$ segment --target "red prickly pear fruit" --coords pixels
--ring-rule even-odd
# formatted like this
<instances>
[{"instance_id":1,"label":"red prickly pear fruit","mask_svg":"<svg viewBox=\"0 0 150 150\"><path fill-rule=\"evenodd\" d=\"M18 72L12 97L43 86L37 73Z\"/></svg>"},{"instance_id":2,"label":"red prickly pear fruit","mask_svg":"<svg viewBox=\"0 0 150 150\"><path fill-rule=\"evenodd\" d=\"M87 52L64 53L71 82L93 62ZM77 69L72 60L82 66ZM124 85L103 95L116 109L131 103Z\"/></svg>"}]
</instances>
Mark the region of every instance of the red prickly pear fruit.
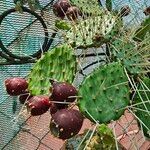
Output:
<instances>
[{"instance_id":1,"label":"red prickly pear fruit","mask_svg":"<svg viewBox=\"0 0 150 150\"><path fill-rule=\"evenodd\" d=\"M51 103L50 109L50 113L51 115L55 113L59 110L57 106L53 103Z\"/></svg>"},{"instance_id":2,"label":"red prickly pear fruit","mask_svg":"<svg viewBox=\"0 0 150 150\"><path fill-rule=\"evenodd\" d=\"M5 85L7 93L12 96L17 96L24 93L27 89L28 88L28 84L26 80L22 78L18 77L13 77L15 78L9 78L5 80Z\"/></svg>"},{"instance_id":3,"label":"red prickly pear fruit","mask_svg":"<svg viewBox=\"0 0 150 150\"><path fill-rule=\"evenodd\" d=\"M68 83L64 82L59 82L51 80L50 81L52 85L52 92L50 98L51 99L54 101L63 102L74 102L76 98L77 92L76 88L72 85Z\"/></svg>"},{"instance_id":4,"label":"red prickly pear fruit","mask_svg":"<svg viewBox=\"0 0 150 150\"><path fill-rule=\"evenodd\" d=\"M55 103L52 102L50 108L50 113L51 115L57 112L58 110L63 109L68 107L68 105Z\"/></svg>"},{"instance_id":5,"label":"red prickly pear fruit","mask_svg":"<svg viewBox=\"0 0 150 150\"><path fill-rule=\"evenodd\" d=\"M49 97L48 96L44 96L40 95L38 96L34 96L29 99L26 104L28 110L30 110L32 116L36 116L41 115L48 111L49 107L50 109L51 104L49 100Z\"/></svg>"},{"instance_id":6,"label":"red prickly pear fruit","mask_svg":"<svg viewBox=\"0 0 150 150\"><path fill-rule=\"evenodd\" d=\"M129 14L131 11L130 7L127 5L126 5L122 7L120 11L120 15L123 17L129 15Z\"/></svg>"},{"instance_id":7,"label":"red prickly pear fruit","mask_svg":"<svg viewBox=\"0 0 150 150\"><path fill-rule=\"evenodd\" d=\"M74 6L70 6L72 7L69 7L66 13L67 18L70 20L75 20L79 17L78 16L80 13L78 8Z\"/></svg>"},{"instance_id":8,"label":"red prickly pear fruit","mask_svg":"<svg viewBox=\"0 0 150 150\"><path fill-rule=\"evenodd\" d=\"M33 97L28 91L24 93L19 96L19 100L22 105L23 103L24 105L25 101L27 102L31 97Z\"/></svg>"},{"instance_id":9,"label":"red prickly pear fruit","mask_svg":"<svg viewBox=\"0 0 150 150\"><path fill-rule=\"evenodd\" d=\"M150 15L150 6L146 8L143 12L146 16Z\"/></svg>"},{"instance_id":10,"label":"red prickly pear fruit","mask_svg":"<svg viewBox=\"0 0 150 150\"><path fill-rule=\"evenodd\" d=\"M54 3L53 7L53 11L56 16L62 18L62 20L65 16L65 14L69 7L71 6L68 0L58 0L58 1Z\"/></svg>"},{"instance_id":11,"label":"red prickly pear fruit","mask_svg":"<svg viewBox=\"0 0 150 150\"><path fill-rule=\"evenodd\" d=\"M68 139L75 135L79 132L81 128L83 123L83 119L84 119L82 115L78 110L72 109L60 109L62 110L58 110L54 115L53 113L50 124L50 130L53 135L59 138L64 140L67 139Z\"/></svg>"}]
</instances>

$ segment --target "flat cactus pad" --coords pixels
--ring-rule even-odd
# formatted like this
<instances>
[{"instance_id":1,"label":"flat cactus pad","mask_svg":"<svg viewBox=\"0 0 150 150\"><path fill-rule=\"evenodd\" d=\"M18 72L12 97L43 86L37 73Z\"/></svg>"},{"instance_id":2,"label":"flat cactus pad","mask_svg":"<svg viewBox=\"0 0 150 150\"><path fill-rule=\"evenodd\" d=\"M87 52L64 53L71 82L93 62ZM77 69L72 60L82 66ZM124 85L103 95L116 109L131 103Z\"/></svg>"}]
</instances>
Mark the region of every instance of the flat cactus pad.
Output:
<instances>
[{"instance_id":1,"label":"flat cactus pad","mask_svg":"<svg viewBox=\"0 0 150 150\"><path fill-rule=\"evenodd\" d=\"M32 95L49 94L49 89L51 85L50 84L49 79L51 78L55 80L65 82L72 83L76 72L76 67L77 63L76 61L76 57L73 50L70 46L65 45L61 45L51 50L46 53L36 62L31 71L28 77L29 87L29 91L30 91Z\"/></svg>"},{"instance_id":2,"label":"flat cactus pad","mask_svg":"<svg viewBox=\"0 0 150 150\"><path fill-rule=\"evenodd\" d=\"M96 0L70 0L71 4L77 6L83 14L84 15L98 15L100 13L100 9L99 2Z\"/></svg>"},{"instance_id":3,"label":"flat cactus pad","mask_svg":"<svg viewBox=\"0 0 150 150\"><path fill-rule=\"evenodd\" d=\"M112 50L111 48L112 54L115 56L113 57L117 57L117 59L121 60L123 65L127 70L130 74L135 74L133 75L141 73L145 69L143 65L139 65L145 62L144 61L144 60L140 54L137 49L138 48L135 43L136 42L130 41L129 41L121 37L119 38L118 38L112 42Z\"/></svg>"},{"instance_id":4,"label":"flat cactus pad","mask_svg":"<svg viewBox=\"0 0 150 150\"><path fill-rule=\"evenodd\" d=\"M92 121L97 121L100 123L110 122L112 120L117 120L123 113L125 108L129 103L129 91L128 80L124 72L124 70L121 64L117 62L118 63L111 63L107 65L102 66L91 73L83 82L80 86L79 89L79 96L82 97L78 99L78 105L81 112L88 118Z\"/></svg>"},{"instance_id":5,"label":"flat cactus pad","mask_svg":"<svg viewBox=\"0 0 150 150\"><path fill-rule=\"evenodd\" d=\"M105 41L105 36L107 36L111 31L115 25L115 16L114 16L109 13L107 14L102 14L99 16L94 17L90 17L84 20L80 20L78 23L78 24L72 26L72 27L66 34L66 38L67 42L73 46L78 47L98 47L102 45Z\"/></svg>"}]
</instances>

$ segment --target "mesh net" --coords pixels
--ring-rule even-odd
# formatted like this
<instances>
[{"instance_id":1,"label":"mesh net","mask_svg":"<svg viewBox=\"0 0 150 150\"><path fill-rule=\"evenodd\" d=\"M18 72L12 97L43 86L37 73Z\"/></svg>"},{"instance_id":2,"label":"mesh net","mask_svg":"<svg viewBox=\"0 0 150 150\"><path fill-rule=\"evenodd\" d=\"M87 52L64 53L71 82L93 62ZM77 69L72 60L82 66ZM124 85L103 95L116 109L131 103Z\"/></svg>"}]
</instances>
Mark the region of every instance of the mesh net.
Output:
<instances>
[{"instance_id":1,"label":"mesh net","mask_svg":"<svg viewBox=\"0 0 150 150\"><path fill-rule=\"evenodd\" d=\"M43 115L39 117L31 117L22 106L18 101L18 98L19 97L12 97L7 95L4 85L4 81L9 77L16 77L14 76L26 77L30 70L33 64L29 63L30 64L6 65L0 65L0 86L1 84L0 93L1 97L0 102L0 149L7 150L56 150L65 149L64 144L65 142L59 139L52 136L49 130L50 117L50 113L48 112ZM3 20L1 24L0 30L0 35L4 45L12 54L19 56L28 56L33 54L39 50L44 42L45 38L45 34L44 29L41 23L35 16L28 13L24 13L22 14L14 12L6 16ZM126 111L124 115L117 121L109 125L114 131L118 140L122 145L122 149L133 150L135 149L146 150L150 149L150 142L144 138L143 133L140 131L135 118L130 111ZM150 5L150 1L146 0L113 0L113 8L120 9L123 5L128 5L132 8L132 13L128 16L124 18L126 27L131 26L129 25L135 26L141 23L145 16L142 12L144 8ZM56 18L53 13L52 8L51 2L48 0L40 1L40 5L41 3L43 9L42 13L38 10L37 12L43 19L48 29L49 37L53 34L54 23ZM91 61L94 65L86 69L82 74L80 73L76 75L75 84L77 86L80 84L84 77L84 75L88 74L96 67L103 62L96 63L98 58L98 60L107 59L102 55L97 55L85 59L82 65L83 68L91 64ZM0 3L0 14L7 10L14 7L14 4L12 0L2 0ZM84 124L80 132L81 134L85 128L91 128L92 126L91 122L85 118ZM54 47L56 45L61 42L61 38L59 34L57 34L50 48ZM17 112L13 113L13 101L17 101L16 111ZM105 52L105 47L97 50L97 52ZM6 62L5 58L0 57L0 63ZM21 108L23 110L21 115L16 119ZM90 49L87 53L91 54L90 53L95 51ZM80 50L78 53L80 54Z\"/></svg>"}]
</instances>

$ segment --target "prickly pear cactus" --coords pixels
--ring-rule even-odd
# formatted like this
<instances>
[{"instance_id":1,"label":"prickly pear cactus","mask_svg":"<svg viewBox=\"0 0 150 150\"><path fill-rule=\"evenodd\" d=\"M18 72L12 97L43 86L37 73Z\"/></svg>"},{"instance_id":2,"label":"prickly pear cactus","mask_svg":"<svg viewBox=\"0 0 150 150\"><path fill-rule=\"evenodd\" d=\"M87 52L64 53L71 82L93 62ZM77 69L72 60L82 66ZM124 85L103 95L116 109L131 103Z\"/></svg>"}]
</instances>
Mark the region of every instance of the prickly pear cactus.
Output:
<instances>
[{"instance_id":1,"label":"prickly pear cactus","mask_svg":"<svg viewBox=\"0 0 150 150\"><path fill-rule=\"evenodd\" d=\"M101 13L99 3L97 0L89 0L91 1L87 0L70 0L71 4L76 6L80 9L83 14L83 16L86 15L97 15Z\"/></svg>"},{"instance_id":2,"label":"prickly pear cactus","mask_svg":"<svg viewBox=\"0 0 150 150\"><path fill-rule=\"evenodd\" d=\"M140 123L141 121L141 126L143 130L144 135L149 138L150 138L150 100L149 102L150 94L150 79L146 77L140 82L140 84L138 88L137 86L138 90L136 91L136 95L134 99L134 104L132 105L135 105L133 111L134 109L135 114L137 117L139 121Z\"/></svg>"},{"instance_id":3,"label":"prickly pear cactus","mask_svg":"<svg viewBox=\"0 0 150 150\"><path fill-rule=\"evenodd\" d=\"M112 46L110 47L112 47L111 51L113 55L113 57L115 57L121 61L122 61L122 63L126 69L127 69L130 74L138 74L144 71L145 69L143 65L141 65L145 63L145 61L142 57L140 53L138 52L138 48L136 44L135 43L131 41L127 41L125 38L121 37L120 36L120 40L119 38L115 40L112 42Z\"/></svg>"},{"instance_id":4,"label":"prickly pear cactus","mask_svg":"<svg viewBox=\"0 0 150 150\"><path fill-rule=\"evenodd\" d=\"M79 96L81 97L78 101L78 105L81 112L88 118L92 121L97 121L100 123L110 122L112 120L117 120L123 113L125 108L129 103L129 91L128 80L124 72L124 70L121 64L119 63L111 63L103 66L94 71L86 78L85 79L79 89Z\"/></svg>"},{"instance_id":5,"label":"prickly pear cactus","mask_svg":"<svg viewBox=\"0 0 150 150\"><path fill-rule=\"evenodd\" d=\"M50 84L49 80L50 78L55 79L58 81L62 81L70 83L72 83L76 72L76 57L75 57L73 49L70 46L66 45L61 45L49 51L42 56L36 63L33 67L28 77L29 86L29 90L33 96L34 95L47 94L49 93Z\"/></svg>"},{"instance_id":6,"label":"prickly pear cactus","mask_svg":"<svg viewBox=\"0 0 150 150\"><path fill-rule=\"evenodd\" d=\"M102 124L97 127L96 135L92 137L92 138L89 143L87 147L87 150L89 149L90 150L95 150L99 149L104 150L115 150L116 148L116 146L114 136L112 130L105 125L106 124ZM88 141L89 140L85 141L88 142Z\"/></svg>"},{"instance_id":7,"label":"prickly pear cactus","mask_svg":"<svg viewBox=\"0 0 150 150\"><path fill-rule=\"evenodd\" d=\"M115 16L114 16L109 13L107 14L102 14L101 16L91 17L90 17L85 20L80 20L78 24L77 25L73 25L71 29L66 33L66 37L67 43L71 44L73 46L81 48L80 47L86 48L89 47L94 47L101 46L105 41L106 43L105 36L106 36L110 33L115 24L116 18L115 20Z\"/></svg>"},{"instance_id":8,"label":"prickly pear cactus","mask_svg":"<svg viewBox=\"0 0 150 150\"><path fill-rule=\"evenodd\" d=\"M85 149L86 150L99 150L97 149L104 150L115 150L116 145L115 142L114 136L112 130L105 125L106 124L102 124L97 127L95 132L91 139L90 140L90 136L92 133L92 129L91 131L87 131L85 130L84 134L78 135L72 138L67 140L66 145L66 149L68 150L72 150L76 149L81 150Z\"/></svg>"}]
</instances>

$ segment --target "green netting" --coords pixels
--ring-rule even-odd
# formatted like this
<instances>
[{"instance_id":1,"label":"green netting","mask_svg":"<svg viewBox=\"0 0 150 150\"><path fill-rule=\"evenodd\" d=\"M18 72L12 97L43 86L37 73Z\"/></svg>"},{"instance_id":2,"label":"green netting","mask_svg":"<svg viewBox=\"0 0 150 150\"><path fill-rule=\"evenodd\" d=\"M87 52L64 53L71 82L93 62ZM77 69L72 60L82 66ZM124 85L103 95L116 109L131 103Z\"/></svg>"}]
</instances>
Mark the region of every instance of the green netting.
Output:
<instances>
[{"instance_id":1,"label":"green netting","mask_svg":"<svg viewBox=\"0 0 150 150\"><path fill-rule=\"evenodd\" d=\"M1 97L0 102L0 135L1 139L0 141L3 143L0 143L0 149L9 142L11 138L13 138L19 130L19 126L25 121L25 117L22 121L21 119L20 122L17 126L13 126L15 125L13 121L13 120L16 115L17 114L13 114L13 101L19 99L16 97L12 97L7 94L4 86L4 82L6 78L16 76L25 77L29 71L32 65L31 64L27 64L27 65L9 66L0 66L0 85L1 83L0 93ZM19 111L21 106L22 105L17 105L17 110Z\"/></svg>"},{"instance_id":2,"label":"green netting","mask_svg":"<svg viewBox=\"0 0 150 150\"><path fill-rule=\"evenodd\" d=\"M5 47L6 47L14 54L21 55L19 56L32 54L35 52L40 49L40 44L43 44L44 38L44 30L40 22L35 20L37 19L32 15L28 13L19 14L17 11L6 16L5 19L3 19L1 26L1 39ZM11 2L8 3L11 5ZM14 7L13 3L12 5L12 6ZM28 26L30 27L27 27Z\"/></svg>"},{"instance_id":3,"label":"green netting","mask_svg":"<svg viewBox=\"0 0 150 150\"><path fill-rule=\"evenodd\" d=\"M38 18L36 18L32 15L28 13L25 13L21 14L17 12L15 12L8 15L3 20L0 29L0 37L5 47L6 47L14 54L21 56L25 55L30 55L37 51L41 46L42 43L43 45L44 37L44 30L40 22L36 20ZM12 97L7 94L5 89L4 82L7 78L16 76L19 77L26 77L32 66L32 64L25 64L21 65L1 65L0 68L0 86L1 84L0 93L1 96L0 101L0 149L4 149L11 150L13 149L18 150L23 149L24 145L22 147L20 142L17 142L18 138L17 137L14 143L9 142L18 134L18 133L20 129L23 125L28 117L23 117L16 122L14 122L17 114L21 108L21 106L18 102L18 97ZM0 14L7 10L15 7L13 0L4 0L0 2ZM47 4L48 6L45 8L50 9L52 5L48 5L51 1L44 1L40 2L43 9ZM54 24L53 23L52 17L53 19L52 13L50 12L45 11L45 15L48 14L50 18L49 17L49 22L50 22L47 26ZM16 99L17 101L17 110L15 114L13 112L13 103ZM0 57L0 62L5 62L6 60L4 58ZM51 31L49 33L51 36ZM2 51L1 47L0 51Z\"/></svg>"}]
</instances>

